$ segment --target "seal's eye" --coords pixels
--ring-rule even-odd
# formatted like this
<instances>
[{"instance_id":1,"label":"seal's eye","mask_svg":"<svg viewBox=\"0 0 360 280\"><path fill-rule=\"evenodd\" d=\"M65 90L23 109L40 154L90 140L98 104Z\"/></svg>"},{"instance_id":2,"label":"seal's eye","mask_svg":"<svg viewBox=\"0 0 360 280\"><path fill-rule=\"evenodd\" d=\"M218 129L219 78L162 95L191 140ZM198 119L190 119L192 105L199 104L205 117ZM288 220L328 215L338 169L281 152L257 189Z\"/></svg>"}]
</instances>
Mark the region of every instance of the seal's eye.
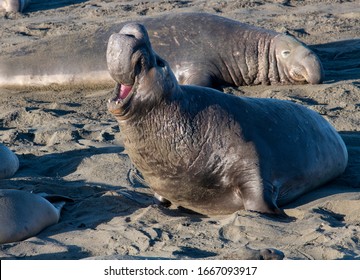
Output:
<instances>
[{"instance_id":1,"label":"seal's eye","mask_svg":"<svg viewBox=\"0 0 360 280\"><path fill-rule=\"evenodd\" d=\"M283 58L287 58L290 54L291 53L290 50L284 50L284 52L283 50L281 54Z\"/></svg>"}]
</instances>

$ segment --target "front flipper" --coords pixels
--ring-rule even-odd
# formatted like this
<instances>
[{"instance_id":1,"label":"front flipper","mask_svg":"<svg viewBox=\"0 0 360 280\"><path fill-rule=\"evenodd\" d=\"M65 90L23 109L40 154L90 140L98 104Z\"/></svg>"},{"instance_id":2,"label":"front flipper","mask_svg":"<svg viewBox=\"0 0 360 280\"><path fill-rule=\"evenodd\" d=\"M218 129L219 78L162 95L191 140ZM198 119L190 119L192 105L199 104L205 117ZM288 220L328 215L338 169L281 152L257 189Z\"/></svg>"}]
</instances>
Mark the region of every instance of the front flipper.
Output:
<instances>
[{"instance_id":1,"label":"front flipper","mask_svg":"<svg viewBox=\"0 0 360 280\"><path fill-rule=\"evenodd\" d=\"M154 195L156 204L160 205L167 208L171 206L172 203L168 200L156 193Z\"/></svg>"},{"instance_id":2,"label":"front flipper","mask_svg":"<svg viewBox=\"0 0 360 280\"><path fill-rule=\"evenodd\" d=\"M206 74L200 73L196 74L194 74L190 76L186 79L185 78L181 84L188 85L194 85L211 88L215 86L214 85L211 76Z\"/></svg>"},{"instance_id":3,"label":"front flipper","mask_svg":"<svg viewBox=\"0 0 360 280\"><path fill-rule=\"evenodd\" d=\"M276 202L277 194L276 187L268 183L261 184L254 182L248 182L241 186L240 189L241 197L242 197L245 210L258 212L260 213L272 215L279 217L283 217L285 218L289 216L281 209L277 207Z\"/></svg>"},{"instance_id":4,"label":"front flipper","mask_svg":"<svg viewBox=\"0 0 360 280\"><path fill-rule=\"evenodd\" d=\"M176 78L181 85L193 85L206 87L210 87L210 88L214 87L212 76L206 71L204 71L201 69L194 69L189 67L185 67L183 66L175 71L174 72Z\"/></svg>"}]
</instances>

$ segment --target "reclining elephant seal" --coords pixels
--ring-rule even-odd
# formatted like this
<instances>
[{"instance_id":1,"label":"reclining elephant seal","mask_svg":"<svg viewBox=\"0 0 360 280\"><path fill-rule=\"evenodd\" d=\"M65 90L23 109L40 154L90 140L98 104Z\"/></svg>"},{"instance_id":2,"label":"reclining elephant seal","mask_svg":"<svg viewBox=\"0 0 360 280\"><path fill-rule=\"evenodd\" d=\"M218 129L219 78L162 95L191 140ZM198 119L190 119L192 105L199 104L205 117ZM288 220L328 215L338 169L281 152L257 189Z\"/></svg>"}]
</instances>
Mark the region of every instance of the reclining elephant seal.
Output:
<instances>
[{"instance_id":1,"label":"reclining elephant seal","mask_svg":"<svg viewBox=\"0 0 360 280\"><path fill-rule=\"evenodd\" d=\"M173 13L155 17L139 18L138 22L142 23L148 30L155 51L163 56L167 60L181 84L190 84L218 88L226 86L236 86L266 84L289 84L306 83L317 84L323 81L324 73L320 60L313 51L293 37L242 23L237 21L207 13ZM95 86L112 84L112 80L107 70L105 54L106 50L106 43L111 34L118 32L127 22L120 23L98 29L90 34L81 32L36 40L32 40L19 46L18 50L5 53L0 57L0 86L47 86L51 84L68 85Z\"/></svg>"},{"instance_id":2,"label":"reclining elephant seal","mask_svg":"<svg viewBox=\"0 0 360 280\"><path fill-rule=\"evenodd\" d=\"M324 73L320 60L307 46L293 37L283 34L253 26L223 17L204 13L186 13L177 15L167 15L160 21L149 19L143 25L149 29L150 38L154 43L154 50L162 55L168 62L178 80L181 84L190 84L218 88L225 86L238 86L263 84L267 85L274 84L296 84L303 83L318 84L323 81Z\"/></svg>"},{"instance_id":3,"label":"reclining elephant seal","mask_svg":"<svg viewBox=\"0 0 360 280\"><path fill-rule=\"evenodd\" d=\"M19 161L17 156L7 147L1 144L0 145L0 179L8 178L13 176L15 174L19 167Z\"/></svg>"},{"instance_id":4,"label":"reclining elephant seal","mask_svg":"<svg viewBox=\"0 0 360 280\"><path fill-rule=\"evenodd\" d=\"M41 195L19 190L1 189L0 192L0 244L20 241L28 238L34 236L47 227L57 223L60 217L60 212L65 202L71 200L70 198L59 196L45 196L45 198ZM53 205L48 199L54 201L55 201Z\"/></svg>"},{"instance_id":5,"label":"reclining elephant seal","mask_svg":"<svg viewBox=\"0 0 360 280\"><path fill-rule=\"evenodd\" d=\"M227 214L243 209L266 213L284 215L280 207L305 193L325 183L341 174L346 167L348 155L344 142L334 128L317 113L303 106L283 100L238 97L205 87L179 85L168 63L153 51L145 26L138 24L130 24L123 27L120 32L112 35L108 41L107 61L110 74L117 83L115 90L116 97L108 101L108 109L117 118L124 140L124 144L130 158L154 192L163 200L205 215Z\"/></svg>"}]
</instances>

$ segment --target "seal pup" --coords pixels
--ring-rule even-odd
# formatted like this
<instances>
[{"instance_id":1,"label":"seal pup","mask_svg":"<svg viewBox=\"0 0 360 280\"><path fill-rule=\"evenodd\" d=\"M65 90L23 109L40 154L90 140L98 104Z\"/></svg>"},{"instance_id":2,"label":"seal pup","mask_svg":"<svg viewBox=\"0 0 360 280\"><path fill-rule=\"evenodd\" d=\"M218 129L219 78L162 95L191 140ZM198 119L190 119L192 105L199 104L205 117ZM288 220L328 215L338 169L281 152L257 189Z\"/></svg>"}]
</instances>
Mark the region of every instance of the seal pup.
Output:
<instances>
[{"instance_id":1,"label":"seal pup","mask_svg":"<svg viewBox=\"0 0 360 280\"><path fill-rule=\"evenodd\" d=\"M3 11L10 12L23 12L26 7L30 4L31 0L0 0L0 11L5 10Z\"/></svg>"},{"instance_id":2,"label":"seal pup","mask_svg":"<svg viewBox=\"0 0 360 280\"><path fill-rule=\"evenodd\" d=\"M306 83L317 84L323 81L324 73L320 60L308 47L293 37L272 31L249 25L223 17L205 13L175 13L154 17L138 18L140 22L148 29L155 51L163 56L167 60L181 84L191 84L217 88L221 88L225 86L239 86L265 84L289 84ZM102 27L91 34L86 33L70 34L30 41L21 45L18 50L2 54L0 58L0 86L46 86L54 83L60 85L80 85L84 87L112 84L112 80L107 70L105 54L106 50L106 42L111 34L119 31L127 22L121 22L114 25Z\"/></svg>"},{"instance_id":3,"label":"seal pup","mask_svg":"<svg viewBox=\"0 0 360 280\"><path fill-rule=\"evenodd\" d=\"M66 201L72 200L68 198L60 196L52 196L44 195L44 197L40 195L24 191L7 189L0 189L0 244L20 241L28 238L34 236L47 227L57 223L59 220L61 210ZM54 201L53 205L49 200Z\"/></svg>"},{"instance_id":4,"label":"seal pup","mask_svg":"<svg viewBox=\"0 0 360 280\"><path fill-rule=\"evenodd\" d=\"M193 86L180 86L167 62L153 51L145 26L138 24L129 24L110 37L107 50L107 61L110 74L116 82L115 98L108 101L108 109L117 118L123 137L124 145L131 160L143 175L145 180L161 199L205 215L227 214L243 209L278 215L286 215L279 207L338 176L343 172L347 164L348 154L343 140L332 126L317 113L303 106L283 100L238 97L205 87Z\"/></svg>"},{"instance_id":5,"label":"seal pup","mask_svg":"<svg viewBox=\"0 0 360 280\"><path fill-rule=\"evenodd\" d=\"M17 171L19 167L19 161L17 156L7 147L1 144L0 145L0 179L8 178L13 176Z\"/></svg>"}]
</instances>

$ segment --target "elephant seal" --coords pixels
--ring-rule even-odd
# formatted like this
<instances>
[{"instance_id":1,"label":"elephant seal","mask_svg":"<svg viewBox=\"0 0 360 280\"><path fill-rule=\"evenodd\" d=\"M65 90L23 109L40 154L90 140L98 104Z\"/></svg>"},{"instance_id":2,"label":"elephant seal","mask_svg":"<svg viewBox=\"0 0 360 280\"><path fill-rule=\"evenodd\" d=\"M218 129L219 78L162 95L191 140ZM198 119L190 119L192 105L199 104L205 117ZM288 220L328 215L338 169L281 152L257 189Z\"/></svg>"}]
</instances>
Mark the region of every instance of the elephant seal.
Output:
<instances>
[{"instance_id":1,"label":"elephant seal","mask_svg":"<svg viewBox=\"0 0 360 280\"><path fill-rule=\"evenodd\" d=\"M272 214L285 215L280 207L313 189L340 175L346 167L348 156L345 144L334 128L317 113L303 106L282 100L240 97L226 94L206 87L179 85L168 63L153 51L145 26L138 24L129 24L110 37L107 50L107 61L110 74L116 82L115 92L116 96L108 102L108 108L118 121L124 141L124 145L131 160L143 175L145 180L158 196L164 200L205 215L227 214L243 209Z\"/></svg>"},{"instance_id":2,"label":"elephant seal","mask_svg":"<svg viewBox=\"0 0 360 280\"><path fill-rule=\"evenodd\" d=\"M60 217L60 212L65 202L70 200L69 198L60 196L45 196L45 198L41 195L18 190L0 189L0 244L20 241L28 238L34 236L47 227L57 223ZM50 203L47 199L55 201L54 204Z\"/></svg>"},{"instance_id":3,"label":"elephant seal","mask_svg":"<svg viewBox=\"0 0 360 280\"><path fill-rule=\"evenodd\" d=\"M23 12L26 7L30 4L31 0L0 0L0 11L5 10L3 11L10 12Z\"/></svg>"},{"instance_id":4,"label":"elephant seal","mask_svg":"<svg viewBox=\"0 0 360 280\"><path fill-rule=\"evenodd\" d=\"M143 24L148 29L155 51L163 56L167 60L181 84L190 84L218 88L226 86L236 86L266 84L289 84L306 83L317 84L323 81L324 73L320 60L309 48L293 37L249 25L223 17L205 13L175 13L154 17L139 18L138 22ZM106 43L110 35L120 30L128 22L121 22L114 25L102 27L90 34L81 32L36 40L19 45L19 49L6 53L3 49L3 54L0 58L0 86L47 86L54 83L60 85L79 85L86 87L112 84L112 80L107 70L105 54L106 50Z\"/></svg>"},{"instance_id":5,"label":"elephant seal","mask_svg":"<svg viewBox=\"0 0 360 280\"><path fill-rule=\"evenodd\" d=\"M8 178L14 175L18 169L19 167L19 161L16 155L7 147L1 144L0 145L0 179Z\"/></svg>"}]
</instances>

